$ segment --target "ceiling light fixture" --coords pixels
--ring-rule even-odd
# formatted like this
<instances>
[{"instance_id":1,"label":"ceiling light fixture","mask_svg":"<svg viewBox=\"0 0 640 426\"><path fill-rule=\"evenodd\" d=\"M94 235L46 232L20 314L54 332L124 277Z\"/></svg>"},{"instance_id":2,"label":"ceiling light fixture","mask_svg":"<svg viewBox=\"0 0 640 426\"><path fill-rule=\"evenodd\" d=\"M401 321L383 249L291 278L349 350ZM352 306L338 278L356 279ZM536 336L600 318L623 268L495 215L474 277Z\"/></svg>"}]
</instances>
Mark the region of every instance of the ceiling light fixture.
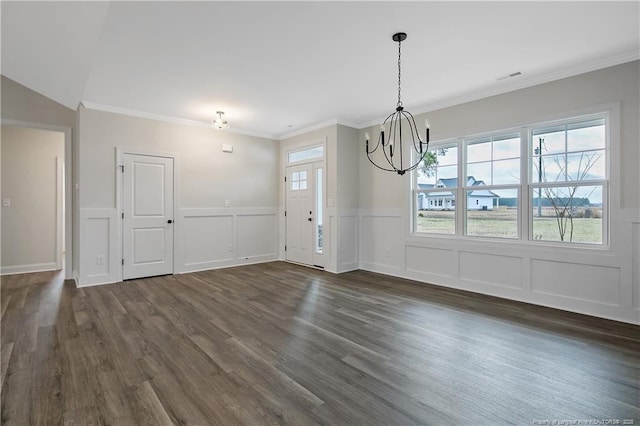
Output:
<instances>
[{"instance_id":1,"label":"ceiling light fixture","mask_svg":"<svg viewBox=\"0 0 640 426\"><path fill-rule=\"evenodd\" d=\"M372 164L381 170L395 172L400 175L404 175L408 171L415 170L423 160L428 151L430 126L429 121L425 119L426 133L424 142L420 137L413 115L409 112L404 110L401 99L401 42L408 38L406 33L401 32L393 35L392 40L398 43L398 99L395 111L388 116L381 125L378 141L373 149L369 150L369 132L365 133L367 157ZM408 159L409 166L405 168L405 150L410 151L412 147L418 156L415 163L411 163L411 159ZM376 162L373 155L379 148L382 152L375 155ZM406 139L407 147L403 149L403 143ZM407 135L411 138L410 143ZM403 129L405 138L403 140Z\"/></svg>"},{"instance_id":2,"label":"ceiling light fixture","mask_svg":"<svg viewBox=\"0 0 640 426\"><path fill-rule=\"evenodd\" d=\"M221 130L226 129L228 126L228 122L221 117L225 114L224 113L223 111L217 111L216 114L218 114L218 118L215 119L212 123L212 127L216 129Z\"/></svg>"}]
</instances>

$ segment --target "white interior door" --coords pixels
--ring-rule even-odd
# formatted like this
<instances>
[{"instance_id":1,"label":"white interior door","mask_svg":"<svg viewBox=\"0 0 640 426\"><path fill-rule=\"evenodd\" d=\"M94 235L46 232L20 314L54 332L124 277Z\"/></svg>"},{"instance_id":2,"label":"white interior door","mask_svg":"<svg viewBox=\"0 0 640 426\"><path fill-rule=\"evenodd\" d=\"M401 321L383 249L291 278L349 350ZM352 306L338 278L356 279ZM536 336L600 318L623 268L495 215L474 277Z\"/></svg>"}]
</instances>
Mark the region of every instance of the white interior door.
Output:
<instances>
[{"instance_id":1,"label":"white interior door","mask_svg":"<svg viewBox=\"0 0 640 426\"><path fill-rule=\"evenodd\" d=\"M313 213L313 187L312 164L304 164L286 168L286 218L285 222L286 228L286 259L292 261L309 265L313 264L313 255L314 251L313 236L315 215Z\"/></svg>"},{"instance_id":2,"label":"white interior door","mask_svg":"<svg viewBox=\"0 0 640 426\"><path fill-rule=\"evenodd\" d=\"M173 223L173 197L174 193L173 158L130 154L124 154L123 198L123 279L128 279L169 274L173 274L173 242L174 238Z\"/></svg>"}]
</instances>

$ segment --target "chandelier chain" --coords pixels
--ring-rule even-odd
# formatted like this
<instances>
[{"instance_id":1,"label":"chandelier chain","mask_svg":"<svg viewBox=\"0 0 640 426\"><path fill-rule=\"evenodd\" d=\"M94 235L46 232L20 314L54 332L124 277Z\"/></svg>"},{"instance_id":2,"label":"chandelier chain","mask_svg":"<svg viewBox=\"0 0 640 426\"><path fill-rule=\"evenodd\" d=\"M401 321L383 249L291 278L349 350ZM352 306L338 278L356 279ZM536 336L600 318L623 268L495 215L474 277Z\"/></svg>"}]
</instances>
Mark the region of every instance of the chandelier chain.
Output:
<instances>
[{"instance_id":1,"label":"chandelier chain","mask_svg":"<svg viewBox=\"0 0 640 426\"><path fill-rule=\"evenodd\" d=\"M398 42L398 99L397 106L400 107L402 106L401 95L401 42L402 41Z\"/></svg>"}]
</instances>

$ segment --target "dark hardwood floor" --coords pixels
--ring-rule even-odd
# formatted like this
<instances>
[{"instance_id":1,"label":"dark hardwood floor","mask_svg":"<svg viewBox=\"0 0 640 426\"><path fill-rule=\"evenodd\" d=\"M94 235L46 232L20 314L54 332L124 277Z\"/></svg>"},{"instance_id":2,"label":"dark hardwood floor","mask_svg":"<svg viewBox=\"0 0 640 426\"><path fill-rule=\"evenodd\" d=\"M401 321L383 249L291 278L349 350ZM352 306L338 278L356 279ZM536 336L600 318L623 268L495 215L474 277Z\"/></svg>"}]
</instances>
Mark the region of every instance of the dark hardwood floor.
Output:
<instances>
[{"instance_id":1,"label":"dark hardwood floor","mask_svg":"<svg viewBox=\"0 0 640 426\"><path fill-rule=\"evenodd\" d=\"M640 327L465 292L441 288L362 271L336 275L281 262L138 280L117 284L77 289L57 272L2 276L1 298L2 318L1 368L3 425L54 424L198 424L285 424L386 425L434 424L451 425L550 424L554 421L582 421L563 424L622 424L626 420L640 425Z\"/></svg>"}]
</instances>

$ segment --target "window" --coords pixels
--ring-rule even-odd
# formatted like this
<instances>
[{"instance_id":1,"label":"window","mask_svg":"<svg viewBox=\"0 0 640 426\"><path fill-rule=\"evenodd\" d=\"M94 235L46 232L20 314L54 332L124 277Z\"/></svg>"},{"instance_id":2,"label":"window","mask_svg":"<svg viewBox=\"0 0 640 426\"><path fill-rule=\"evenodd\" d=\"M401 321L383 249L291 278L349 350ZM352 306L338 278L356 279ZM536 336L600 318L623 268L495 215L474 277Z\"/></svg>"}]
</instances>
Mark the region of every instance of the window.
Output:
<instances>
[{"instance_id":1,"label":"window","mask_svg":"<svg viewBox=\"0 0 640 426\"><path fill-rule=\"evenodd\" d=\"M455 210L458 182L457 174L458 164L458 150L457 143L440 144L433 150L427 153L424 164L417 171L417 186L414 199L416 203L416 231L425 233L446 234L456 234Z\"/></svg>"},{"instance_id":2,"label":"window","mask_svg":"<svg viewBox=\"0 0 640 426\"><path fill-rule=\"evenodd\" d=\"M607 114L597 114L481 136L465 138L436 145L431 149L420 168L414 173L413 195L414 209L413 231L418 234L444 234L476 238L514 239L564 243L607 244L607 195L609 183L607 129L608 123Z\"/></svg>"},{"instance_id":3,"label":"window","mask_svg":"<svg viewBox=\"0 0 640 426\"><path fill-rule=\"evenodd\" d=\"M316 168L316 217L315 240L315 249L316 253L321 254L323 253L323 168Z\"/></svg>"},{"instance_id":4,"label":"window","mask_svg":"<svg viewBox=\"0 0 640 426\"><path fill-rule=\"evenodd\" d=\"M296 151L289 152L287 157L288 163L298 162L312 159L321 158L324 156L324 148L321 144L320 146L311 147Z\"/></svg>"},{"instance_id":5,"label":"window","mask_svg":"<svg viewBox=\"0 0 640 426\"><path fill-rule=\"evenodd\" d=\"M532 234L534 240L592 243L603 243L603 214L607 176L606 167L606 141L605 120L601 118L593 120L583 120L556 126L541 126L531 130L531 179L530 203L533 207Z\"/></svg>"},{"instance_id":6,"label":"window","mask_svg":"<svg viewBox=\"0 0 640 426\"><path fill-rule=\"evenodd\" d=\"M306 190L307 188L307 171L300 171L298 172L292 172L290 177L291 183L291 191Z\"/></svg>"},{"instance_id":7,"label":"window","mask_svg":"<svg viewBox=\"0 0 640 426\"><path fill-rule=\"evenodd\" d=\"M466 228L466 235L500 238L511 238L516 240L519 236L517 203L520 178L520 156L521 142L519 133L512 133L501 135L466 141L466 183L465 187L467 204L465 212ZM500 203L500 198L509 200L509 202Z\"/></svg>"}]
</instances>

